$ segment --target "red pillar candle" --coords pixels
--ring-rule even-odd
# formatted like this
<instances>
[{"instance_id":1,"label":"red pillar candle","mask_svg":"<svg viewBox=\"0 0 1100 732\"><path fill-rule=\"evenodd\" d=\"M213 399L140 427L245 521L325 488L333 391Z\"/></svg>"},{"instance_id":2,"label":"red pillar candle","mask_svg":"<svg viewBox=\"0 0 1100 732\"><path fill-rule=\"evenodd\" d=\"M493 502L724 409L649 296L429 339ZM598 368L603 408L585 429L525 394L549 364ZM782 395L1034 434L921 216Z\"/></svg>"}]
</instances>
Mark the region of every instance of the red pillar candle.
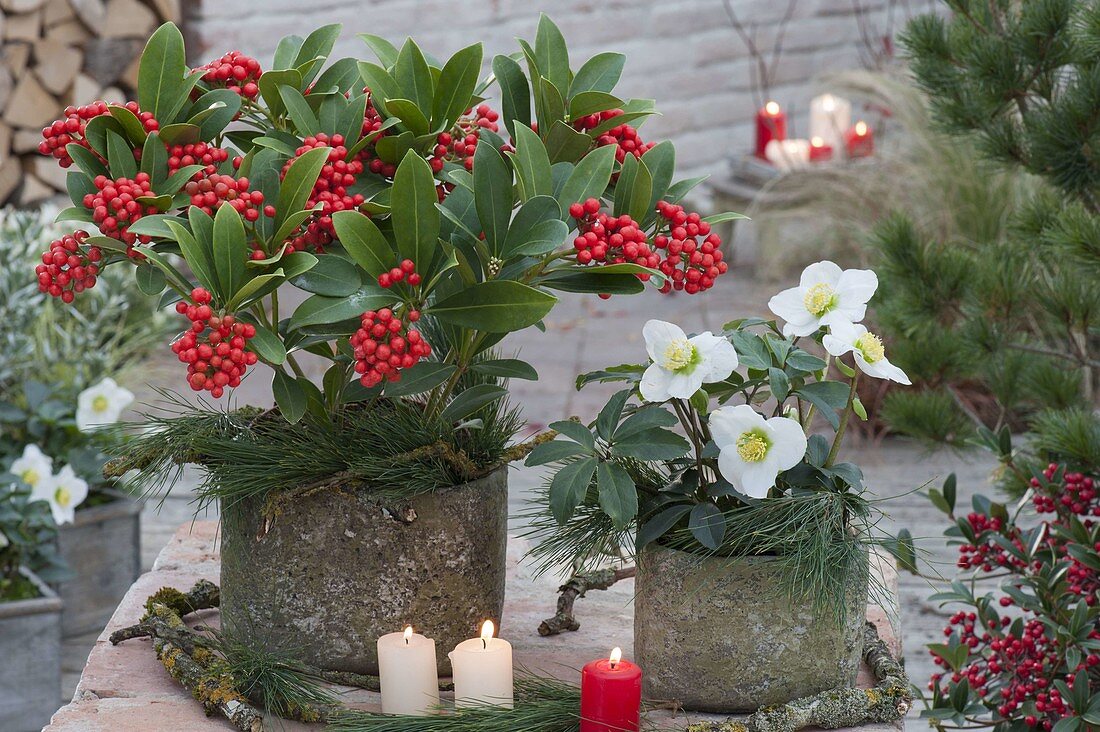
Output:
<instances>
[{"instance_id":1,"label":"red pillar candle","mask_svg":"<svg viewBox=\"0 0 1100 732\"><path fill-rule=\"evenodd\" d=\"M787 135L787 123L786 114L781 109L778 103L769 100L756 114L756 146L755 153L758 158L766 159L765 150L768 142L772 140L785 140Z\"/></svg>"},{"instance_id":2,"label":"red pillar candle","mask_svg":"<svg viewBox=\"0 0 1100 732\"><path fill-rule=\"evenodd\" d=\"M830 160L833 156L833 147L825 143L821 137L813 137L810 142L809 155L809 160L812 162L825 161Z\"/></svg>"},{"instance_id":3,"label":"red pillar candle","mask_svg":"<svg viewBox=\"0 0 1100 732\"><path fill-rule=\"evenodd\" d=\"M849 158L867 157L872 155L874 150L874 141L873 132L867 123L863 121L859 121L846 133L846 142L847 154Z\"/></svg>"},{"instance_id":4,"label":"red pillar candle","mask_svg":"<svg viewBox=\"0 0 1100 732\"><path fill-rule=\"evenodd\" d=\"M580 732L638 732L640 722L641 682L642 671L637 665L621 659L621 649L615 648L608 659L599 659L588 664L582 669L581 692L581 711Z\"/></svg>"}]
</instances>

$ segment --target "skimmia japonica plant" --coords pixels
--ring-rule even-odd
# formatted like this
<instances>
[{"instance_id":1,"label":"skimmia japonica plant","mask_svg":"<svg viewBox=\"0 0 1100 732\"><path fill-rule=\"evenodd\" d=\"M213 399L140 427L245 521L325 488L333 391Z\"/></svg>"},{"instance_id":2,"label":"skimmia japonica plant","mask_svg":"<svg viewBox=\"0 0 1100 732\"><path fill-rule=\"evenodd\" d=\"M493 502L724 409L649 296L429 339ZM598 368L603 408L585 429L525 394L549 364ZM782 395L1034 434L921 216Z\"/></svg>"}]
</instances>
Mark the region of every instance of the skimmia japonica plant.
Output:
<instances>
[{"instance_id":1,"label":"skimmia japonica plant","mask_svg":"<svg viewBox=\"0 0 1100 732\"><path fill-rule=\"evenodd\" d=\"M608 545L641 548L654 540L693 553L729 555L774 554L783 557L791 591L805 592L824 605L839 596L866 547L869 509L860 468L837 459L847 424L852 417L867 418L855 388L861 378L882 378L908 385L908 377L888 360L881 340L860 324L878 280L870 270L842 270L831 262L819 262L804 270L800 284L773 297L768 306L785 324L755 318L731 321L717 334L706 332L690 336L673 324L651 319L642 330L650 362L617 366L578 377L578 388L593 382L625 382L627 387L613 396L590 426L567 420L549 425L560 437L535 448L526 464L556 466L547 487L548 514L536 521L535 532L543 541L534 551L545 565L598 560ZM828 423L832 435L813 432L816 416ZM848 382L828 378L833 364Z\"/></svg>"},{"instance_id":2,"label":"skimmia japonica plant","mask_svg":"<svg viewBox=\"0 0 1100 732\"><path fill-rule=\"evenodd\" d=\"M534 369L521 361L491 357L503 335L540 323L556 302L556 293L630 294L650 284L664 291L702 292L727 270L712 223L683 209L679 201L699 180L673 182L674 150L670 142L645 143L634 127L656 111L649 100L622 100L613 93L625 61L621 54L602 52L573 70L561 32L543 16L533 45L522 41L515 57L496 56L489 81L481 81L482 45L466 46L442 63L427 56L411 39L399 49L377 36L362 35L377 61L327 58L341 29L333 25L281 41L269 68L235 51L194 70L185 66L183 38L170 23L155 31L142 56L136 102L75 106L43 132L41 150L69 169L68 187L74 205L61 215L80 230L54 243L37 270L40 289L68 301L93 285L104 267L131 266L141 287L186 318L186 330L171 347L186 366L189 387L220 397L260 361L275 368L274 392L283 417L296 423L308 410L320 416L371 396L422 397L427 414L456 424L506 394L496 382L463 389L463 376L473 370L490 377L537 378ZM298 362L303 351L332 362L319 384L308 380ZM309 294L297 307L279 306L280 286L286 283ZM493 82L499 87L499 109L486 104Z\"/></svg>"}]
</instances>

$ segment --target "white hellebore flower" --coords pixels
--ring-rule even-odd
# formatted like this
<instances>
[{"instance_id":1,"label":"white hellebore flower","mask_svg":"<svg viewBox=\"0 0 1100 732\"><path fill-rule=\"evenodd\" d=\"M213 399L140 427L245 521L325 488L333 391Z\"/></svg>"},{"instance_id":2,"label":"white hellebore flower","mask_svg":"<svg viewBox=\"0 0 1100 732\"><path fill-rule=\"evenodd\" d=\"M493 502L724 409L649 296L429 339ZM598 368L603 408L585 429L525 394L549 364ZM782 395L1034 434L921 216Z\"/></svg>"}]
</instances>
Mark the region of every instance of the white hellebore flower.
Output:
<instances>
[{"instance_id":1,"label":"white hellebore flower","mask_svg":"<svg viewBox=\"0 0 1100 732\"><path fill-rule=\"evenodd\" d=\"M10 541L6 535L0 530L0 551L6 548L10 545Z\"/></svg>"},{"instance_id":2,"label":"white hellebore flower","mask_svg":"<svg viewBox=\"0 0 1100 732\"><path fill-rule=\"evenodd\" d=\"M725 339L707 332L688 338L683 330L674 324L658 320L649 320L644 324L643 331L647 351L653 362L645 371L640 383L641 398L649 402L660 402L673 398L689 399L704 383L713 383L727 378L738 365L738 357L733 345Z\"/></svg>"},{"instance_id":3,"label":"white hellebore flower","mask_svg":"<svg viewBox=\"0 0 1100 732\"><path fill-rule=\"evenodd\" d=\"M88 491L88 486L86 482L75 474L71 466L66 465L55 475L46 480L41 481L32 492L31 500L44 500L49 503L55 523L59 525L73 522L75 517L75 509L86 498Z\"/></svg>"},{"instance_id":4,"label":"white hellebore flower","mask_svg":"<svg viewBox=\"0 0 1100 732\"><path fill-rule=\"evenodd\" d=\"M755 498L764 498L775 484L778 473L794 466L802 460L807 448L807 437L798 421L785 417L764 418L747 404L730 407L721 407L711 414L709 423L713 438L720 451L718 461L719 471L740 493Z\"/></svg>"},{"instance_id":5,"label":"white hellebore flower","mask_svg":"<svg viewBox=\"0 0 1100 732\"><path fill-rule=\"evenodd\" d=\"M801 276L799 286L785 290L771 298L768 305L770 310L785 321L782 332L786 336L809 336L821 327L843 322L852 323L859 322L865 315L867 303L877 289L878 279L872 270L842 269L832 261L821 261L806 267Z\"/></svg>"},{"instance_id":6,"label":"white hellebore flower","mask_svg":"<svg viewBox=\"0 0 1100 732\"><path fill-rule=\"evenodd\" d=\"M123 410L133 402L134 396L132 392L120 386L111 378L105 378L97 384L81 392L78 398L76 421L79 430L87 432L101 426L117 422Z\"/></svg>"},{"instance_id":7,"label":"white hellebore flower","mask_svg":"<svg viewBox=\"0 0 1100 732\"><path fill-rule=\"evenodd\" d=\"M862 324L837 323L831 326L830 331L823 339L823 345L832 356L840 356L850 351L853 353L856 364L861 371L873 377L886 379L907 385L911 384L910 380L900 368L890 363L885 355L885 351L880 338L866 329Z\"/></svg>"},{"instance_id":8,"label":"white hellebore flower","mask_svg":"<svg viewBox=\"0 0 1100 732\"><path fill-rule=\"evenodd\" d=\"M23 482L33 489L37 489L39 485L49 482L53 474L53 467L52 458L44 454L36 444L29 444L25 446L21 457L17 458L12 464L9 471Z\"/></svg>"}]
</instances>

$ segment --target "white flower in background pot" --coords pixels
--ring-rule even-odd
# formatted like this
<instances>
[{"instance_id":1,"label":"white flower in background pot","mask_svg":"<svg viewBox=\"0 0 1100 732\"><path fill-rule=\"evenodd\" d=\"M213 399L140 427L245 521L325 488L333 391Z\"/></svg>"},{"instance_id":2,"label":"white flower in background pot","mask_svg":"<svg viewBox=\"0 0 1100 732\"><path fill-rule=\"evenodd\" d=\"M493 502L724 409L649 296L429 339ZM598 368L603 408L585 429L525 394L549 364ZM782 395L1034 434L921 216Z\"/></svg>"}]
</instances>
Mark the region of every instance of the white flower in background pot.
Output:
<instances>
[{"instance_id":1,"label":"white flower in background pot","mask_svg":"<svg viewBox=\"0 0 1100 732\"><path fill-rule=\"evenodd\" d=\"M88 483L75 474L71 466L66 465L57 474L39 482L32 491L31 500L44 500L49 503L55 523L59 525L73 522L75 517L75 509L86 498L88 491Z\"/></svg>"},{"instance_id":2,"label":"white flower in background pot","mask_svg":"<svg viewBox=\"0 0 1100 732\"><path fill-rule=\"evenodd\" d=\"M822 327L844 322L849 323L859 322L865 315L867 302L871 299L878 286L877 276L872 270L842 269L832 261L821 261L806 267L801 276L799 286L785 290L771 298L768 305L770 310L785 321L782 332L786 336L809 336Z\"/></svg>"},{"instance_id":3,"label":"white flower in background pot","mask_svg":"<svg viewBox=\"0 0 1100 732\"><path fill-rule=\"evenodd\" d=\"M7 548L10 544L9 538L5 535L3 531L0 531L0 550Z\"/></svg>"},{"instance_id":4,"label":"white flower in background pot","mask_svg":"<svg viewBox=\"0 0 1100 732\"><path fill-rule=\"evenodd\" d=\"M643 331L647 351L653 363L645 371L640 383L641 397L648 402L662 402L671 398L689 399L704 383L713 383L727 378L738 365L738 357L733 345L725 339L707 332L688 338L684 331L676 325L658 320L649 320L644 324Z\"/></svg>"},{"instance_id":5,"label":"white flower in background pot","mask_svg":"<svg viewBox=\"0 0 1100 732\"><path fill-rule=\"evenodd\" d=\"M49 481L53 474L53 465L52 458L44 454L36 444L29 444L24 447L22 455L13 462L9 470L14 475L33 489L37 489L39 485Z\"/></svg>"},{"instance_id":6,"label":"white flower in background pot","mask_svg":"<svg viewBox=\"0 0 1100 732\"><path fill-rule=\"evenodd\" d=\"M775 484L778 473L794 466L802 460L807 448L807 438L801 426L796 420L785 417L764 418L748 405L718 408L710 416L709 423L712 436L719 449L718 467L723 477L731 483L738 492L754 498L764 498Z\"/></svg>"},{"instance_id":7,"label":"white flower in background pot","mask_svg":"<svg viewBox=\"0 0 1100 732\"><path fill-rule=\"evenodd\" d=\"M102 426L117 422L123 410L133 402L134 396L132 392L120 386L111 378L105 378L97 384L81 392L78 398L76 421L78 428L82 431L90 431Z\"/></svg>"},{"instance_id":8,"label":"white flower in background pot","mask_svg":"<svg viewBox=\"0 0 1100 732\"><path fill-rule=\"evenodd\" d=\"M835 357L849 352L853 353L856 364L861 371L873 377L886 379L909 386L911 382L902 369L890 363L885 355L885 351L880 338L871 332L862 324L838 323L830 326L830 333L824 336L823 344L827 351Z\"/></svg>"}]
</instances>

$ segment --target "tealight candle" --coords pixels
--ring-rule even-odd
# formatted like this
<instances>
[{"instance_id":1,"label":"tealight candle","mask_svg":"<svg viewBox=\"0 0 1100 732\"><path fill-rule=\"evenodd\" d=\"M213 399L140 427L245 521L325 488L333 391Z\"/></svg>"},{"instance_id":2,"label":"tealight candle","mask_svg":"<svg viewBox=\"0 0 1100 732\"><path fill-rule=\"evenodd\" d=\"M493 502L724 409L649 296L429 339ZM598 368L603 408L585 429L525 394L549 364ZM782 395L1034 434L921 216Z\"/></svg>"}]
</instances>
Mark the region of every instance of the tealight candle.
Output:
<instances>
[{"instance_id":1,"label":"tealight candle","mask_svg":"<svg viewBox=\"0 0 1100 732\"><path fill-rule=\"evenodd\" d=\"M770 162L779 170L783 172L806 167L810 159L810 141L803 139L793 139L789 140L771 140L766 147L766 159Z\"/></svg>"},{"instance_id":2,"label":"tealight candle","mask_svg":"<svg viewBox=\"0 0 1100 732\"><path fill-rule=\"evenodd\" d=\"M438 684L436 649L435 641L413 631L412 626L408 626L403 633L390 633L379 638L377 644L382 713L423 716L435 713L440 703Z\"/></svg>"},{"instance_id":3,"label":"tealight candle","mask_svg":"<svg viewBox=\"0 0 1100 732\"><path fill-rule=\"evenodd\" d=\"M756 142L755 155L760 158L766 158L766 146L773 140L785 140L787 133L787 122L786 115L781 109L779 104L773 101L769 101L756 114Z\"/></svg>"},{"instance_id":4,"label":"tealight candle","mask_svg":"<svg viewBox=\"0 0 1100 732\"><path fill-rule=\"evenodd\" d=\"M465 708L488 704L513 709L513 680L512 647L506 640L493 637L495 629L493 622L488 620L482 626L481 637L460 642L449 655L452 665L456 708Z\"/></svg>"},{"instance_id":5,"label":"tealight candle","mask_svg":"<svg viewBox=\"0 0 1100 732\"><path fill-rule=\"evenodd\" d=\"M810 107L810 122L809 133L811 138L821 138L826 146L839 149L844 142L844 136L851 124L851 103L847 100L831 94L824 94L812 99Z\"/></svg>"},{"instance_id":6,"label":"tealight candle","mask_svg":"<svg viewBox=\"0 0 1100 732\"><path fill-rule=\"evenodd\" d=\"M638 732L640 722L641 680L642 673L639 666L621 659L621 649L615 647L609 658L596 660L588 664L582 669L581 689L581 711L580 732Z\"/></svg>"},{"instance_id":7,"label":"tealight candle","mask_svg":"<svg viewBox=\"0 0 1100 732\"><path fill-rule=\"evenodd\" d=\"M814 137L810 139L809 156L809 160L813 162L830 160L833 156L833 147L825 142L821 137Z\"/></svg>"},{"instance_id":8,"label":"tealight candle","mask_svg":"<svg viewBox=\"0 0 1100 732\"><path fill-rule=\"evenodd\" d=\"M867 157L873 154L874 148L874 141L873 132L867 123L861 120L855 124L847 134L846 139L846 144L847 154L849 158Z\"/></svg>"}]
</instances>

